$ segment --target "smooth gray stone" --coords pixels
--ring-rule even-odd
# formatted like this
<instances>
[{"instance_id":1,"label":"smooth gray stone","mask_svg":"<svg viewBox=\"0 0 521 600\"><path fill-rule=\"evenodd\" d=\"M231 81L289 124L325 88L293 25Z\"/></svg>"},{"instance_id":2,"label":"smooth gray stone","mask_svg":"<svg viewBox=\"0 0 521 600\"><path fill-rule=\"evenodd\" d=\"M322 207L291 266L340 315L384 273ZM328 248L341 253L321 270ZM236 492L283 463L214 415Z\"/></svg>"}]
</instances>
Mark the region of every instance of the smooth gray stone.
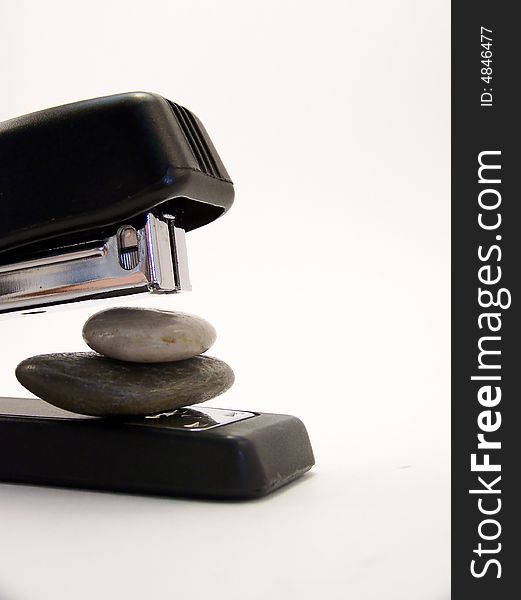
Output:
<instances>
[{"instance_id":1,"label":"smooth gray stone","mask_svg":"<svg viewBox=\"0 0 521 600\"><path fill-rule=\"evenodd\" d=\"M66 410L82 414L96 416L143 415L173 410L180 407L204 402L226 391L234 383L234 374L230 367L222 361L208 356L200 356L172 363L140 364L115 361L91 352L79 353L60 353L35 356L22 361L16 369L16 375L20 383L37 396L53 405Z\"/></svg>"},{"instance_id":2,"label":"smooth gray stone","mask_svg":"<svg viewBox=\"0 0 521 600\"><path fill-rule=\"evenodd\" d=\"M152 309L120 307L101 311L89 318L83 327L83 338L90 348L108 357L120 360L142 363L168 362L188 359L203 353L212 346L216 338L216 332L212 325L205 320L190 314Z\"/></svg>"}]
</instances>

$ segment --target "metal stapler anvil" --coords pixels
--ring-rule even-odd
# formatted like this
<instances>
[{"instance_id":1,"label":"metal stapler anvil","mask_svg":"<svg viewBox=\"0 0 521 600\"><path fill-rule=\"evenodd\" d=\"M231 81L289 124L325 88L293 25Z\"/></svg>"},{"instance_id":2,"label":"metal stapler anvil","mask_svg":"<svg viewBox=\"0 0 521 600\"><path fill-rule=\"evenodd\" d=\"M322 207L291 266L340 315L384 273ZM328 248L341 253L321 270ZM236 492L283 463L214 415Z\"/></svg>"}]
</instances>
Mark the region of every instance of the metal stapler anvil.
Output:
<instances>
[{"instance_id":1,"label":"metal stapler anvil","mask_svg":"<svg viewBox=\"0 0 521 600\"><path fill-rule=\"evenodd\" d=\"M143 292L172 293L190 289L185 240L186 232L210 223L229 209L233 201L233 184L206 131L197 117L187 109L156 94L134 92L83 101L41 111L0 123L0 313L29 312L53 305Z\"/></svg>"}]
</instances>

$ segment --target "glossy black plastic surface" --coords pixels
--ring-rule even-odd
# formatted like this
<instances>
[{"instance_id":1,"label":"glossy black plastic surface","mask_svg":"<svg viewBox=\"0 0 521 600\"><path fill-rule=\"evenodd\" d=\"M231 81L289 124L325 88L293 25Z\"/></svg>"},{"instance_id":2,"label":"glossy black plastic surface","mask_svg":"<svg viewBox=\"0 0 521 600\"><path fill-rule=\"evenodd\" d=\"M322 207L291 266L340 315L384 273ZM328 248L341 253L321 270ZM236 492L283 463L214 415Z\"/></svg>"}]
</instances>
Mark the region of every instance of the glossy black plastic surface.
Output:
<instances>
[{"instance_id":1,"label":"glossy black plastic surface","mask_svg":"<svg viewBox=\"0 0 521 600\"><path fill-rule=\"evenodd\" d=\"M182 212L183 227L188 231L213 221L230 207L233 201L233 184L202 124L191 112L158 95L141 92L136 92L88 100L41 111L0 123L0 251L80 232L108 228L149 210L161 203L168 212Z\"/></svg>"},{"instance_id":2,"label":"glossy black plastic surface","mask_svg":"<svg viewBox=\"0 0 521 600\"><path fill-rule=\"evenodd\" d=\"M197 406L192 412L202 428L196 431L180 429L178 420L138 418L126 421L79 417L56 409L38 399L0 399L0 481L164 495L233 499L252 498L264 495L295 479L310 469L315 462L306 429L301 421L294 416L256 413L248 418L215 426L211 421L198 417ZM220 412L227 418L225 409L212 409Z\"/></svg>"}]
</instances>

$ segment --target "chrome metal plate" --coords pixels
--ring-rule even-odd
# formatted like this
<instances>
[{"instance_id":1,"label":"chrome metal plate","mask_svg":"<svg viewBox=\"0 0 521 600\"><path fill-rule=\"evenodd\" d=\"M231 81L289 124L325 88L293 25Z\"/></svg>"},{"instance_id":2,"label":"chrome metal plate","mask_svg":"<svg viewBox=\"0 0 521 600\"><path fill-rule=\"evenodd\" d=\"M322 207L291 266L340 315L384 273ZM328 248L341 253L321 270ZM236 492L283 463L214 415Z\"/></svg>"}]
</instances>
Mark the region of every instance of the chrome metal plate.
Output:
<instances>
[{"instance_id":1,"label":"chrome metal plate","mask_svg":"<svg viewBox=\"0 0 521 600\"><path fill-rule=\"evenodd\" d=\"M104 239L55 249L44 256L37 256L15 263L0 265L0 313L29 312L34 309L59 304L82 301L95 297L108 297L146 292L159 293L173 293L191 289L189 278L184 230L175 226L175 216L148 213L141 228L135 230L132 226L123 224L115 235Z\"/></svg>"},{"instance_id":2,"label":"chrome metal plate","mask_svg":"<svg viewBox=\"0 0 521 600\"><path fill-rule=\"evenodd\" d=\"M117 419L126 425L146 426L189 431L201 431L254 417L257 413L210 407L203 407L198 405L197 408L191 407L181 408L174 411L139 417ZM37 398L0 398L0 416L8 416L24 418L53 419L61 420L80 421L90 420L101 421L100 417L91 417L77 414L57 408Z\"/></svg>"}]
</instances>

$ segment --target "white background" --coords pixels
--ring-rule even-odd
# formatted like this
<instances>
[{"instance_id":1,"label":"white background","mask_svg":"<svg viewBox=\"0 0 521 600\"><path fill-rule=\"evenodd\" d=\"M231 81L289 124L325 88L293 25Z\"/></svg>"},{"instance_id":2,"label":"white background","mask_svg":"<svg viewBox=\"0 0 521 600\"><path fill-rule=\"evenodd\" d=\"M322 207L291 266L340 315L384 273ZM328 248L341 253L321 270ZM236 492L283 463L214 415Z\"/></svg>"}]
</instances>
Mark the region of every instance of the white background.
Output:
<instances>
[{"instance_id":1,"label":"white background","mask_svg":"<svg viewBox=\"0 0 521 600\"><path fill-rule=\"evenodd\" d=\"M236 204L224 218L187 236L193 292L158 301L146 296L140 303L197 313L214 323L220 336L211 353L229 362L236 372L236 385L211 405L299 415L308 427L318 463L308 477L264 500L231 504L0 485L0 600L25 600L115 598L343 599L440 600L449 598L449 192L450 128L449 1L262 1L37 2L0 0L0 120L54 105L119 92L138 90L155 91L192 109L203 120L236 185ZM31 354L86 349L80 335L82 323L96 307L1 321L1 390L4 395L25 395L12 374L17 362Z\"/></svg>"}]
</instances>

